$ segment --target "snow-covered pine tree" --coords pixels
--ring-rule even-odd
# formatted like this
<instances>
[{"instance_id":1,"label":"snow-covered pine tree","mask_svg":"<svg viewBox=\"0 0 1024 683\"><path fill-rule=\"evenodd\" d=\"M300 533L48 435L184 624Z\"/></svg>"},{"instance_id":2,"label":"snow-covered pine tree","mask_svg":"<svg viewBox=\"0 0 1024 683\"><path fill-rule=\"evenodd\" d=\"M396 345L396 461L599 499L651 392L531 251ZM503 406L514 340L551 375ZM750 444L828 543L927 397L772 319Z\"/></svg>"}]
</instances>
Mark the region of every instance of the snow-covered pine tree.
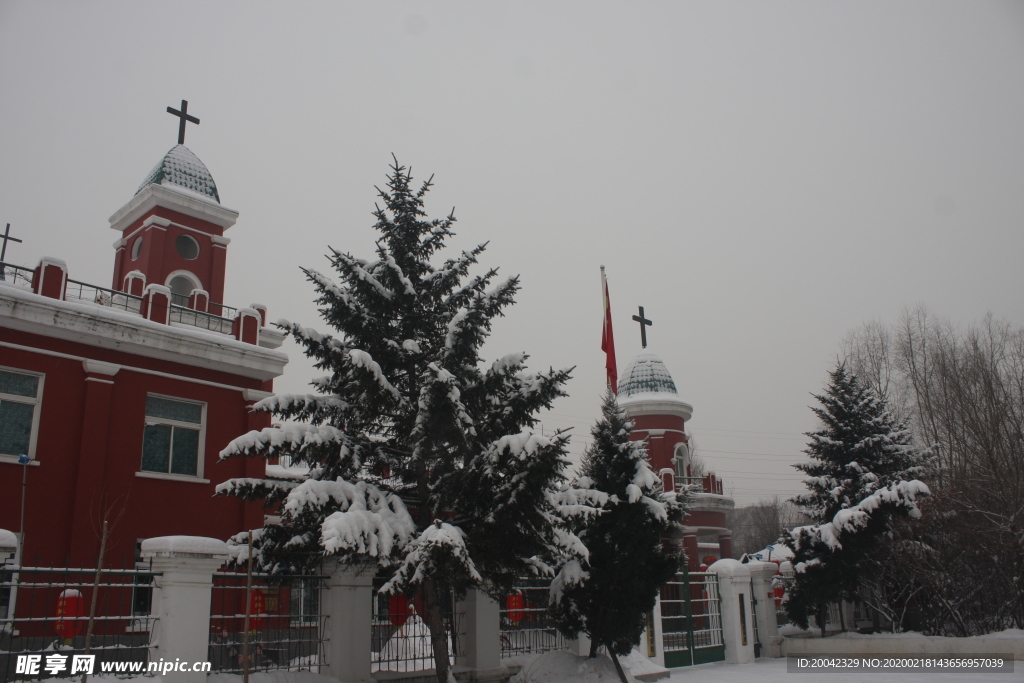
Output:
<instances>
[{"instance_id":1,"label":"snow-covered pine tree","mask_svg":"<svg viewBox=\"0 0 1024 683\"><path fill-rule=\"evenodd\" d=\"M686 512L685 497L663 490L661 479L649 466L644 442L630 440L632 424L609 389L602 404L602 417L592 429L593 442L585 452L577 487L601 492L603 503L600 515L581 518L574 528L589 550L589 559L583 566L586 572L584 580L571 586L552 585L552 609L560 630L570 636L584 631L591 639L590 657L596 656L599 646L607 647L622 680L626 681L616 655L627 655L640 641L645 624L645 615L653 608L660 587L675 575L683 554L662 542L678 527Z\"/></svg>"},{"instance_id":2,"label":"snow-covered pine tree","mask_svg":"<svg viewBox=\"0 0 1024 683\"><path fill-rule=\"evenodd\" d=\"M811 408L822 423L821 429L805 434L811 439L805 451L812 461L793 466L808 475L803 481L810 491L793 499L816 524L797 528L783 537L793 551L796 582L787 601L787 612L794 623L806 628L810 614L817 614L823 630L824 607L831 601L854 598L863 577L861 567L889 531L892 515L920 516L915 497L929 494L927 486L916 478L926 472L929 458L913 446L909 429L890 414L885 399L863 384L841 363L830 374L830 382L823 395L814 396L821 406Z\"/></svg>"},{"instance_id":3,"label":"snow-covered pine tree","mask_svg":"<svg viewBox=\"0 0 1024 683\"><path fill-rule=\"evenodd\" d=\"M422 200L432 181L413 190L411 174L396 161L374 215L379 236L375 260L369 261L332 249L329 256L336 280L312 269L303 270L316 289L320 315L336 333L326 334L283 319L276 324L291 334L325 375L312 381L316 394L275 396L257 403L254 410L271 412L286 423L282 426L251 432L235 440L221 453L221 458L289 456L292 466L309 468L303 481L235 479L218 486L218 493L256 500L281 511L281 523L267 525L255 535L253 553L261 569L281 573L309 570L330 555L345 563L375 562L389 578L381 592L423 592L439 682L446 682L449 672L448 643L442 618L443 603L475 585L498 595L522 575L546 575L571 584L574 575L559 572L569 559L587 555L578 537L558 525L561 515L592 511L585 493L569 489L564 480L566 436L533 434L537 412L562 395L570 370L526 373L524 353L512 353L485 367L479 354L495 317L512 304L519 285L517 276L495 283L497 270L470 276L485 244L435 266L431 260L452 234L454 216L428 221Z\"/></svg>"}]
</instances>

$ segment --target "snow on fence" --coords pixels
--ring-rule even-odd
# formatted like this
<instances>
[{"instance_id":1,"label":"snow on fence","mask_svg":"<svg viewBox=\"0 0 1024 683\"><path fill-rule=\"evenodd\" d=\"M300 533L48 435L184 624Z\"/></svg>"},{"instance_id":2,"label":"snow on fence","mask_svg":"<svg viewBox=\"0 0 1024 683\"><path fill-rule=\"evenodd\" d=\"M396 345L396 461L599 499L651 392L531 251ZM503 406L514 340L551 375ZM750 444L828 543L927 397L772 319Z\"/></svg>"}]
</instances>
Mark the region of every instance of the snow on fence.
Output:
<instances>
[{"instance_id":1,"label":"snow on fence","mask_svg":"<svg viewBox=\"0 0 1024 683\"><path fill-rule=\"evenodd\" d=\"M282 670L294 671L307 670L319 673L322 667L326 670L325 648L327 627L327 619L321 608L326 577L319 575L290 576L286 577L255 573L249 598L249 651L250 671ZM211 594L209 658L214 672L242 673L244 666L244 641L246 609L247 578L244 570L232 571L219 571L214 574Z\"/></svg>"},{"instance_id":2,"label":"snow on fence","mask_svg":"<svg viewBox=\"0 0 1024 683\"><path fill-rule=\"evenodd\" d=\"M665 584L661 591L661 611L665 666L669 667L684 666L722 660L724 656L724 648L718 575L711 572L678 573L674 579Z\"/></svg>"},{"instance_id":3,"label":"snow on fence","mask_svg":"<svg viewBox=\"0 0 1024 683\"><path fill-rule=\"evenodd\" d=\"M88 617L94 593L96 598L90 653L96 655L97 668L100 662L148 662L151 648L150 636L157 620L151 616L152 582L159 574L148 569L103 569L96 584L96 569L1 565L0 573L0 681L39 680L57 675L57 671L47 671L44 664L36 674L16 673L18 655L43 655L43 663L52 658L66 664L71 661L71 656L85 654Z\"/></svg>"},{"instance_id":4,"label":"snow on fence","mask_svg":"<svg viewBox=\"0 0 1024 683\"><path fill-rule=\"evenodd\" d=\"M371 626L372 671L413 672L434 668L433 649L428 628L421 617L424 607L421 593L409 598L403 595L388 595L378 592L387 579L378 576L374 581ZM442 609L442 618L447 633L450 661L454 662L455 657L464 657L464 614L456 611L454 599L450 595Z\"/></svg>"},{"instance_id":5,"label":"snow on fence","mask_svg":"<svg viewBox=\"0 0 1024 683\"><path fill-rule=\"evenodd\" d=\"M504 597L500 604L500 635L501 657L506 658L526 654L534 654L566 648L569 643L556 629L547 609L550 579L523 578L515 590Z\"/></svg>"}]
</instances>

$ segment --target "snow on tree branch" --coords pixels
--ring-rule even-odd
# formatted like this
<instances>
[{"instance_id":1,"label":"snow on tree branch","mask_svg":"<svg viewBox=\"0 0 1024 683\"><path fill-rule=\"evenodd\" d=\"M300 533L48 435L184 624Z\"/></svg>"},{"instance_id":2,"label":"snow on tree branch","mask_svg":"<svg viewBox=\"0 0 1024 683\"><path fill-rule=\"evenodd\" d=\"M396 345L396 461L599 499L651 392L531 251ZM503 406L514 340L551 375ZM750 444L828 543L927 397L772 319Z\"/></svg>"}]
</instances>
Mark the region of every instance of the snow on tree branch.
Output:
<instances>
[{"instance_id":1,"label":"snow on tree branch","mask_svg":"<svg viewBox=\"0 0 1024 683\"><path fill-rule=\"evenodd\" d=\"M435 522L422 531L420 535L414 540L403 561L391 580L384 584L379 592L387 594L402 591L422 583L424 578L435 572L443 561L454 562L468 577L477 582L483 581L468 553L465 542L465 535L459 527L435 519Z\"/></svg>"},{"instance_id":2,"label":"snow on tree branch","mask_svg":"<svg viewBox=\"0 0 1024 683\"><path fill-rule=\"evenodd\" d=\"M259 431L253 430L233 440L219 454L220 460L239 455L261 454L268 456L280 451L299 452L312 446L319 446L330 443L336 443L344 446L347 442L347 437L340 429L327 425L287 424L279 427L269 427Z\"/></svg>"},{"instance_id":3,"label":"snow on tree branch","mask_svg":"<svg viewBox=\"0 0 1024 683\"><path fill-rule=\"evenodd\" d=\"M905 508L911 518L920 518L920 511L916 503L917 496L929 495L930 491L927 485L918 480L897 482L877 491L854 506L838 511L831 521L824 524L794 528L795 549L799 549L815 541L823 543L834 551L842 548L841 537L842 533L855 533L867 527L874 512L884 506ZM799 564L795 567L799 572L804 570L799 568Z\"/></svg>"},{"instance_id":4,"label":"snow on tree branch","mask_svg":"<svg viewBox=\"0 0 1024 683\"><path fill-rule=\"evenodd\" d=\"M341 508L325 518L321 527L321 543L326 554L349 552L369 555L386 564L393 550L404 546L415 532L416 526L399 496L381 490L366 481L352 483L339 479L335 481L306 481L291 491L283 507L288 514L294 517L312 508L323 509L333 502Z\"/></svg>"}]
</instances>

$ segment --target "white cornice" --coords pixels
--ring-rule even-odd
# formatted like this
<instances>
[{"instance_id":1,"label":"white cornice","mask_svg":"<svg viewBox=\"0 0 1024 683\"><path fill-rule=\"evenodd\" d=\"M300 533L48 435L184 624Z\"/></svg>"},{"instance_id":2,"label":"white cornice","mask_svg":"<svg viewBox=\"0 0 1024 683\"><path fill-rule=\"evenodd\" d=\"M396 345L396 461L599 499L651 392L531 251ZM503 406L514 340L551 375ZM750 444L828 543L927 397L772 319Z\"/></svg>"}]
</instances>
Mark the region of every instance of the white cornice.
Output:
<instances>
[{"instance_id":1,"label":"white cornice","mask_svg":"<svg viewBox=\"0 0 1024 683\"><path fill-rule=\"evenodd\" d=\"M241 342L231 337L190 327L164 325L127 312L83 302L54 300L13 287L0 287L0 326L40 335L122 352L266 381L281 376L287 363L287 355L279 351Z\"/></svg>"},{"instance_id":2,"label":"white cornice","mask_svg":"<svg viewBox=\"0 0 1024 683\"><path fill-rule=\"evenodd\" d=\"M638 416L657 415L669 415L681 417L685 421L690 421L694 407L672 394L651 392L618 398L619 405L627 412L627 416L632 419Z\"/></svg>"},{"instance_id":3,"label":"white cornice","mask_svg":"<svg viewBox=\"0 0 1024 683\"><path fill-rule=\"evenodd\" d=\"M152 184L147 186L109 219L112 229L122 231L155 206L159 205L214 224L226 229L234 225L238 217L238 212L199 198L195 195L176 191L173 185L162 185Z\"/></svg>"},{"instance_id":4,"label":"white cornice","mask_svg":"<svg viewBox=\"0 0 1024 683\"><path fill-rule=\"evenodd\" d=\"M699 493L691 493L688 500L689 507L691 511L727 511L735 508L735 501L730 497L718 494L706 493L701 492Z\"/></svg>"}]
</instances>

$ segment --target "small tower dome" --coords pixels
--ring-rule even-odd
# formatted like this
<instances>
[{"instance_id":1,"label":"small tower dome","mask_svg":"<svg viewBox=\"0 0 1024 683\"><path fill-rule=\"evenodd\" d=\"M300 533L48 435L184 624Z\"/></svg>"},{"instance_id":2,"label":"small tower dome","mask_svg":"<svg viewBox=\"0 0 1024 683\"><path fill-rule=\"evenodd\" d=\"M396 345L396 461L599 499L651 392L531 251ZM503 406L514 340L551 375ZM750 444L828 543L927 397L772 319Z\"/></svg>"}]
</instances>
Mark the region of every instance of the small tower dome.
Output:
<instances>
[{"instance_id":1,"label":"small tower dome","mask_svg":"<svg viewBox=\"0 0 1024 683\"><path fill-rule=\"evenodd\" d=\"M205 164L190 150L182 144L178 144L166 153L147 176L140 186L135 194L137 195L149 185L174 185L208 197L219 204L220 200L215 182Z\"/></svg>"},{"instance_id":2,"label":"small tower dome","mask_svg":"<svg viewBox=\"0 0 1024 683\"><path fill-rule=\"evenodd\" d=\"M655 354L649 351L644 351L633 359L625 368L619 379L619 397L626 397L644 393L659 393L678 394L676 386L668 369L662 360Z\"/></svg>"}]
</instances>

